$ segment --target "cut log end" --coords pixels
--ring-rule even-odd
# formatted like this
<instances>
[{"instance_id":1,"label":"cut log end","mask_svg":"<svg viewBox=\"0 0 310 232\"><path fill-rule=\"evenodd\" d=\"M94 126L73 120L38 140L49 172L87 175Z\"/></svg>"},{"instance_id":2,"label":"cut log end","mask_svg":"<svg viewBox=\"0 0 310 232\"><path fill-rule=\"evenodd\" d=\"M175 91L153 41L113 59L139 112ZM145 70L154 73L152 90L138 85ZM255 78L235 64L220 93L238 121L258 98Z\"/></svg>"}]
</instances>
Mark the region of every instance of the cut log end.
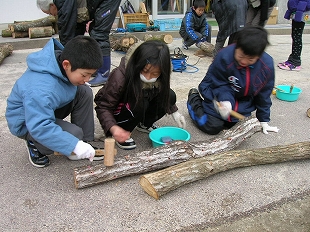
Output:
<instances>
[{"instance_id":1,"label":"cut log end","mask_svg":"<svg viewBox=\"0 0 310 232\"><path fill-rule=\"evenodd\" d=\"M148 179L143 176L141 178L140 176L139 183L144 190L146 192L151 196L157 200L159 199L159 195L158 193L149 181Z\"/></svg>"}]
</instances>

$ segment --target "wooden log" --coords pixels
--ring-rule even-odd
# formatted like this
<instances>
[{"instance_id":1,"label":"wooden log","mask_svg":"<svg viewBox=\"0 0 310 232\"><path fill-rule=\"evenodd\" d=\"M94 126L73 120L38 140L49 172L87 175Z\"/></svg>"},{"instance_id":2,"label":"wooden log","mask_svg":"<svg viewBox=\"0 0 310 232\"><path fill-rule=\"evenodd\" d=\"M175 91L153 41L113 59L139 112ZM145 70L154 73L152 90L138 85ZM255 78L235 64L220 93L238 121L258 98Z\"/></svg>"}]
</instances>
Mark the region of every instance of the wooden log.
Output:
<instances>
[{"instance_id":1,"label":"wooden log","mask_svg":"<svg viewBox=\"0 0 310 232\"><path fill-rule=\"evenodd\" d=\"M139 40L136 36L132 35L126 34L122 36L115 35L111 34L113 35L110 35L110 40L111 48L114 50L118 51L122 51L127 52L130 47L134 44L138 42Z\"/></svg>"},{"instance_id":2,"label":"wooden log","mask_svg":"<svg viewBox=\"0 0 310 232\"><path fill-rule=\"evenodd\" d=\"M12 32L12 38L24 38L29 37L29 36L28 32L20 31L14 31L16 32Z\"/></svg>"},{"instance_id":3,"label":"wooden log","mask_svg":"<svg viewBox=\"0 0 310 232\"><path fill-rule=\"evenodd\" d=\"M206 178L217 173L236 168L252 166L257 165L277 163L296 160L306 159L310 159L310 142L303 142L287 145L282 145L264 148L245 150L237 150L215 154L197 159L188 161L162 170L141 176L139 182L142 188L151 196L156 199L158 199L163 195L186 184L202 179Z\"/></svg>"},{"instance_id":4,"label":"wooden log","mask_svg":"<svg viewBox=\"0 0 310 232\"><path fill-rule=\"evenodd\" d=\"M145 40L143 41L152 40L159 40L167 44L169 44L173 42L173 38L172 35L168 34L153 35L149 34L145 34L143 39Z\"/></svg>"},{"instance_id":5,"label":"wooden log","mask_svg":"<svg viewBox=\"0 0 310 232\"><path fill-rule=\"evenodd\" d=\"M0 48L0 65L6 57L12 54L13 50L13 46L10 44L3 44L5 45L1 45Z\"/></svg>"},{"instance_id":6,"label":"wooden log","mask_svg":"<svg viewBox=\"0 0 310 232\"><path fill-rule=\"evenodd\" d=\"M12 37L12 31L8 29L6 29L2 30L2 34L1 32L2 37Z\"/></svg>"},{"instance_id":7,"label":"wooden log","mask_svg":"<svg viewBox=\"0 0 310 232\"><path fill-rule=\"evenodd\" d=\"M219 134L214 138L211 139L193 143L181 141L176 141L164 146L144 151L132 156L129 155L124 158L121 158L115 161L114 166L110 167L106 167L102 164L78 167L74 169L74 180L76 189L83 188L102 183L119 178L166 168L189 160L205 156L219 152L230 150L234 148L247 138L251 136L256 132L261 130L260 124L256 118L250 117L237 123L234 127Z\"/></svg>"},{"instance_id":8,"label":"wooden log","mask_svg":"<svg viewBox=\"0 0 310 232\"><path fill-rule=\"evenodd\" d=\"M51 37L53 33L53 29L52 26L47 26L49 27L37 27L29 28L28 32L29 36L30 39L34 38Z\"/></svg>"},{"instance_id":9,"label":"wooden log","mask_svg":"<svg viewBox=\"0 0 310 232\"><path fill-rule=\"evenodd\" d=\"M115 139L113 138L106 138L104 142L105 146L104 155L104 165L109 167L114 165L114 158L116 154L117 150L115 148Z\"/></svg>"},{"instance_id":10,"label":"wooden log","mask_svg":"<svg viewBox=\"0 0 310 232\"><path fill-rule=\"evenodd\" d=\"M10 29L13 32L28 32L29 28L35 27L39 27L52 26L55 21L56 20L54 16L48 16L43 18L31 21L27 21L11 24Z\"/></svg>"}]
</instances>

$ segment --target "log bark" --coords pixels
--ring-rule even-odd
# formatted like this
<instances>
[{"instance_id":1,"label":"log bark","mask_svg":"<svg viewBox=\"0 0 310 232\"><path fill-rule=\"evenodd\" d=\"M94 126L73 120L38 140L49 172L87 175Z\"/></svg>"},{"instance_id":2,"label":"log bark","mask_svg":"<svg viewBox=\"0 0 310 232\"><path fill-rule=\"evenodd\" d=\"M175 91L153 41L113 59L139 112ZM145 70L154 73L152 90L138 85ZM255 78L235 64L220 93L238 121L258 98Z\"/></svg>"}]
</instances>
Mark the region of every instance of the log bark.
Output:
<instances>
[{"instance_id":1,"label":"log bark","mask_svg":"<svg viewBox=\"0 0 310 232\"><path fill-rule=\"evenodd\" d=\"M152 40L159 40L167 44L169 44L173 42L173 38L172 35L168 34L153 35L149 34L145 34L143 39L145 40L143 41Z\"/></svg>"},{"instance_id":2,"label":"log bark","mask_svg":"<svg viewBox=\"0 0 310 232\"><path fill-rule=\"evenodd\" d=\"M302 142L293 144L256 149L246 150L237 150L215 154L197 159L188 161L162 170L142 176L139 181L140 185L148 194L158 200L163 195L188 183L203 179L221 172L237 168L266 164L278 163L295 160L308 159L310 158L310 142Z\"/></svg>"},{"instance_id":3,"label":"log bark","mask_svg":"<svg viewBox=\"0 0 310 232\"><path fill-rule=\"evenodd\" d=\"M43 18L31 21L26 21L15 23L10 25L10 30L13 32L19 31L20 32L28 32L29 28L36 27L42 27L49 26L53 26L53 22L54 24L56 20L54 16L48 16Z\"/></svg>"},{"instance_id":4,"label":"log bark","mask_svg":"<svg viewBox=\"0 0 310 232\"><path fill-rule=\"evenodd\" d=\"M138 42L139 40L136 36L132 35L127 35L128 34L121 36L121 37L117 35L116 36L112 35L110 35L110 40L111 48L114 50L118 51L122 51L127 52L130 47L134 44Z\"/></svg>"},{"instance_id":5,"label":"log bark","mask_svg":"<svg viewBox=\"0 0 310 232\"><path fill-rule=\"evenodd\" d=\"M106 167L102 164L78 167L74 169L74 180L76 189L83 188L102 183L119 178L161 169L168 167L193 159L206 156L217 152L221 152L233 149L246 139L261 129L258 119L250 117L242 121L238 122L235 126L228 130L224 131L212 139L193 143L181 141L176 141L170 144L161 147L155 148L138 153L131 156L129 155L124 158L121 158L115 161L114 166L110 167Z\"/></svg>"},{"instance_id":6,"label":"log bark","mask_svg":"<svg viewBox=\"0 0 310 232\"><path fill-rule=\"evenodd\" d=\"M13 50L13 46L10 44L3 44L5 45L1 45L0 48L0 65L6 57L12 54Z\"/></svg>"},{"instance_id":7,"label":"log bark","mask_svg":"<svg viewBox=\"0 0 310 232\"><path fill-rule=\"evenodd\" d=\"M52 26L47 26L49 27L37 27L29 28L28 34L30 39L34 38L51 37L53 33L53 29Z\"/></svg>"},{"instance_id":8,"label":"log bark","mask_svg":"<svg viewBox=\"0 0 310 232\"><path fill-rule=\"evenodd\" d=\"M4 29L3 31L2 29L2 35L1 33L2 37L12 37L12 31L8 29Z\"/></svg>"},{"instance_id":9,"label":"log bark","mask_svg":"<svg viewBox=\"0 0 310 232\"><path fill-rule=\"evenodd\" d=\"M12 38L22 38L29 37L29 36L28 32L20 31L14 31L16 32L12 32Z\"/></svg>"}]
</instances>

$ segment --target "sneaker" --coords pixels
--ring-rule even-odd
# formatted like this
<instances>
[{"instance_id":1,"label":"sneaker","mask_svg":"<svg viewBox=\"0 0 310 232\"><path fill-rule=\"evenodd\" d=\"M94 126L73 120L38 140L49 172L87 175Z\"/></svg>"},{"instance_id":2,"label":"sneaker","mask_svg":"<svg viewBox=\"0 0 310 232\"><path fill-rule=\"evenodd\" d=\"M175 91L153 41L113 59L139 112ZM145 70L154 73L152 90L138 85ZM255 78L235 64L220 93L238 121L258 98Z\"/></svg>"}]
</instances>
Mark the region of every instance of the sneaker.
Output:
<instances>
[{"instance_id":1,"label":"sneaker","mask_svg":"<svg viewBox=\"0 0 310 232\"><path fill-rule=\"evenodd\" d=\"M28 150L29 160L32 165L36 167L45 167L49 165L50 163L49 158L45 155L41 154L35 146L32 141L27 140L26 143Z\"/></svg>"},{"instance_id":2,"label":"sneaker","mask_svg":"<svg viewBox=\"0 0 310 232\"><path fill-rule=\"evenodd\" d=\"M134 140L131 138L129 138L129 139L122 143L120 143L116 141L115 141L118 147L125 150L129 150L134 149L136 148L136 144Z\"/></svg>"},{"instance_id":3,"label":"sneaker","mask_svg":"<svg viewBox=\"0 0 310 232\"><path fill-rule=\"evenodd\" d=\"M183 42L182 44L182 48L186 50L188 50L188 46Z\"/></svg>"},{"instance_id":4,"label":"sneaker","mask_svg":"<svg viewBox=\"0 0 310 232\"><path fill-rule=\"evenodd\" d=\"M188 96L192 95L193 94L199 94L199 92L197 88L193 87L189 90Z\"/></svg>"},{"instance_id":5,"label":"sneaker","mask_svg":"<svg viewBox=\"0 0 310 232\"><path fill-rule=\"evenodd\" d=\"M159 127L154 124L151 125L153 126L148 127L148 128L141 123L139 123L136 128L138 131L146 133L149 133L154 130L158 128Z\"/></svg>"},{"instance_id":6,"label":"sneaker","mask_svg":"<svg viewBox=\"0 0 310 232\"><path fill-rule=\"evenodd\" d=\"M284 61L286 62L279 63L278 66L280 69L292 71L299 71L301 70L301 66L296 66L292 64L288 61Z\"/></svg>"}]
</instances>

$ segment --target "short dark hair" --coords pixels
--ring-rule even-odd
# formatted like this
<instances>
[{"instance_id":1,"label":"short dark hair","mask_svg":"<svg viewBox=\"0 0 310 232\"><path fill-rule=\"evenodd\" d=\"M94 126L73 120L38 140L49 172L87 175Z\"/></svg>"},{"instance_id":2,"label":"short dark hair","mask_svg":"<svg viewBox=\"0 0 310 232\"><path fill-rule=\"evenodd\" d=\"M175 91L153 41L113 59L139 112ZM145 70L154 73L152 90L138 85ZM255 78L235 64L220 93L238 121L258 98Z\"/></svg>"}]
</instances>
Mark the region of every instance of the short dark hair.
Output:
<instances>
[{"instance_id":1,"label":"short dark hair","mask_svg":"<svg viewBox=\"0 0 310 232\"><path fill-rule=\"evenodd\" d=\"M62 52L60 57L60 61L68 60L71 64L72 69L70 70L74 71L77 69L97 69L101 67L103 63L102 53L98 42L94 39L88 36L79 35L70 40L65 46Z\"/></svg>"},{"instance_id":2,"label":"short dark hair","mask_svg":"<svg viewBox=\"0 0 310 232\"><path fill-rule=\"evenodd\" d=\"M195 10L196 9L200 7L201 7L205 8L206 6L205 1L203 0L194 0L193 2L193 6Z\"/></svg>"},{"instance_id":3,"label":"short dark hair","mask_svg":"<svg viewBox=\"0 0 310 232\"><path fill-rule=\"evenodd\" d=\"M268 34L267 30L262 27L258 26L248 26L250 27L245 27L245 28L238 32L236 39L236 48L241 48L244 53L245 54L251 56L261 56L263 53L267 45L269 45L268 38Z\"/></svg>"}]
</instances>

